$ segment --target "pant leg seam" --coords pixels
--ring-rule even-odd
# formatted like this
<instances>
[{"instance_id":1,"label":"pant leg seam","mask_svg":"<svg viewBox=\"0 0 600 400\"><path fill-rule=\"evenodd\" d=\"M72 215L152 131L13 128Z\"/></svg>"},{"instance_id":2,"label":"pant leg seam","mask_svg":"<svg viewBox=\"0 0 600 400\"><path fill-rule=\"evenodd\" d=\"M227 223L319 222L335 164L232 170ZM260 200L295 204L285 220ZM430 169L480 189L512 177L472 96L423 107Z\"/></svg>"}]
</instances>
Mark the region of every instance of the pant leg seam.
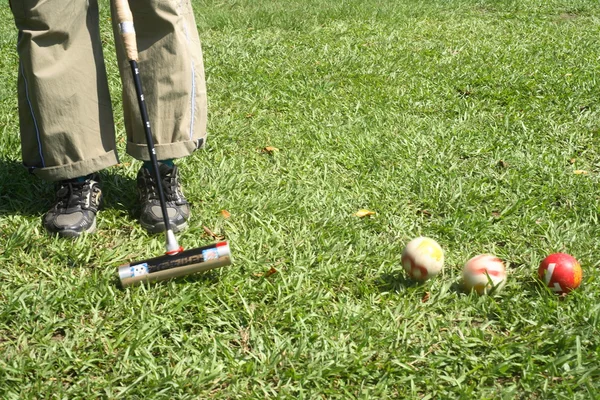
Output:
<instances>
[{"instance_id":1,"label":"pant leg seam","mask_svg":"<svg viewBox=\"0 0 600 400\"><path fill-rule=\"evenodd\" d=\"M29 93L29 88L27 80L25 76L23 64L20 62L21 70L21 74L24 82L26 99L29 107L30 112L34 125L34 127L36 132L36 136L38 144L38 150L42 165L42 168L46 166L44 157L43 155L40 134L38 125L30 98Z\"/></svg>"},{"instance_id":2,"label":"pant leg seam","mask_svg":"<svg viewBox=\"0 0 600 400\"><path fill-rule=\"evenodd\" d=\"M195 111L196 84L195 75L195 67L192 56L190 57L191 71L191 75L192 91L190 101L191 116L190 120L190 124L189 139L193 140L194 133ZM182 14L183 0L180 0L178 10L180 18L182 18L183 22L183 26L184 32L188 46L189 48L191 44L189 33L189 29L185 20L181 15ZM191 48L190 53L191 55Z\"/></svg>"}]
</instances>

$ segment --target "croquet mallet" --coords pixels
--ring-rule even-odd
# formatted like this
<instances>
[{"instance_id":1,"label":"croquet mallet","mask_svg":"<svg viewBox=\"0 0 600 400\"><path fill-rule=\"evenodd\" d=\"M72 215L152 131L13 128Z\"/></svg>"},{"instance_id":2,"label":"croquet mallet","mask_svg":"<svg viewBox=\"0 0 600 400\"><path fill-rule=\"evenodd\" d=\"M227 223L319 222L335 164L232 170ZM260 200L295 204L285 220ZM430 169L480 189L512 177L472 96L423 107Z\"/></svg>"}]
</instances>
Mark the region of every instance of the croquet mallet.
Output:
<instances>
[{"instance_id":1,"label":"croquet mallet","mask_svg":"<svg viewBox=\"0 0 600 400\"><path fill-rule=\"evenodd\" d=\"M166 251L165 255L140 261L131 262L118 267L118 273L120 281L123 287L144 282L154 282L187 275L231 264L230 248L228 242L223 242L185 251L178 243L169 221L165 198L149 119L142 88L142 84L137 63L138 55L136 37L133 21L133 17L127 0L114 0L114 7L118 21L119 31L122 38L127 58L130 64L141 116L146 138L153 174L157 184L159 199L166 232Z\"/></svg>"}]
</instances>

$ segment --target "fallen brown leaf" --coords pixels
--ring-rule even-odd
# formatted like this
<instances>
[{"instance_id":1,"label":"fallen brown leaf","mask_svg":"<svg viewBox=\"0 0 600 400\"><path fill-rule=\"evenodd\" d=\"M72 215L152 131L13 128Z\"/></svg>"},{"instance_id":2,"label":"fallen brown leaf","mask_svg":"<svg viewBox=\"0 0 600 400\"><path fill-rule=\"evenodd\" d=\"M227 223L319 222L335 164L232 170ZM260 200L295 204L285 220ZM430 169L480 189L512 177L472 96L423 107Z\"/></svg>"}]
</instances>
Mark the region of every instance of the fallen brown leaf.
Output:
<instances>
[{"instance_id":1,"label":"fallen brown leaf","mask_svg":"<svg viewBox=\"0 0 600 400\"><path fill-rule=\"evenodd\" d=\"M430 298L430 292L425 292L425 294L423 296L421 301L424 303L428 301Z\"/></svg>"},{"instance_id":2,"label":"fallen brown leaf","mask_svg":"<svg viewBox=\"0 0 600 400\"><path fill-rule=\"evenodd\" d=\"M354 215L360 218L362 218L368 216L375 215L376 213L372 211L365 209L361 209L354 214Z\"/></svg>"},{"instance_id":3,"label":"fallen brown leaf","mask_svg":"<svg viewBox=\"0 0 600 400\"><path fill-rule=\"evenodd\" d=\"M224 209L220 211L221 214L223 218L227 219L231 217L231 214L226 210Z\"/></svg>"},{"instance_id":4,"label":"fallen brown leaf","mask_svg":"<svg viewBox=\"0 0 600 400\"><path fill-rule=\"evenodd\" d=\"M497 164L499 166L497 167L503 168L505 169L509 167L509 164L503 160L499 160Z\"/></svg>"},{"instance_id":5,"label":"fallen brown leaf","mask_svg":"<svg viewBox=\"0 0 600 400\"><path fill-rule=\"evenodd\" d=\"M275 147L271 146L267 146L263 148L263 152L267 153L272 154L279 151L279 149Z\"/></svg>"},{"instance_id":6,"label":"fallen brown leaf","mask_svg":"<svg viewBox=\"0 0 600 400\"><path fill-rule=\"evenodd\" d=\"M218 235L211 231L208 227L204 226L203 227L203 228L206 234L210 236L215 240L222 240L226 237L225 236L221 235Z\"/></svg>"},{"instance_id":7,"label":"fallen brown leaf","mask_svg":"<svg viewBox=\"0 0 600 400\"><path fill-rule=\"evenodd\" d=\"M426 216L427 217L431 217L432 215L432 213L428 210L424 209L422 210L417 210L417 214Z\"/></svg>"},{"instance_id":8,"label":"fallen brown leaf","mask_svg":"<svg viewBox=\"0 0 600 400\"><path fill-rule=\"evenodd\" d=\"M250 344L249 346L250 338L250 330L247 328L240 328L239 332L240 334L240 346L244 352L250 352Z\"/></svg>"},{"instance_id":9,"label":"fallen brown leaf","mask_svg":"<svg viewBox=\"0 0 600 400\"><path fill-rule=\"evenodd\" d=\"M559 298L559 300L564 301L567 297L567 293L562 293L558 296Z\"/></svg>"},{"instance_id":10,"label":"fallen brown leaf","mask_svg":"<svg viewBox=\"0 0 600 400\"><path fill-rule=\"evenodd\" d=\"M274 267L271 267L268 271L264 273L260 272L254 273L253 276L258 277L262 277L266 278L278 272Z\"/></svg>"}]
</instances>

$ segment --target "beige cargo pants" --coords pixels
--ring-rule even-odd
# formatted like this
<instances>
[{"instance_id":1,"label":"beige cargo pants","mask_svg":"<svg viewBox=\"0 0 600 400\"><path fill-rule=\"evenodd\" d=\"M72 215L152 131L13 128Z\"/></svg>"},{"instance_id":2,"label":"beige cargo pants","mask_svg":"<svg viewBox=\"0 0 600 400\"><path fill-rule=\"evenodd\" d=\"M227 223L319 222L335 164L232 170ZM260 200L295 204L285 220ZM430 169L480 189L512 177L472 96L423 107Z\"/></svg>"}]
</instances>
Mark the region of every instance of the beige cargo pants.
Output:
<instances>
[{"instance_id":1,"label":"beige cargo pants","mask_svg":"<svg viewBox=\"0 0 600 400\"><path fill-rule=\"evenodd\" d=\"M98 0L9 0L19 33L18 50L20 61L18 85L19 109L23 162L35 174L45 179L54 181L82 176L116 164L118 160L115 144L115 128L99 28ZM190 0L130 0L137 35L140 73L159 160L185 157L203 144L206 136L207 106L205 79L201 47ZM124 123L127 134L127 153L140 160L149 159L129 65L115 23L113 28L123 89L123 103Z\"/></svg>"}]
</instances>

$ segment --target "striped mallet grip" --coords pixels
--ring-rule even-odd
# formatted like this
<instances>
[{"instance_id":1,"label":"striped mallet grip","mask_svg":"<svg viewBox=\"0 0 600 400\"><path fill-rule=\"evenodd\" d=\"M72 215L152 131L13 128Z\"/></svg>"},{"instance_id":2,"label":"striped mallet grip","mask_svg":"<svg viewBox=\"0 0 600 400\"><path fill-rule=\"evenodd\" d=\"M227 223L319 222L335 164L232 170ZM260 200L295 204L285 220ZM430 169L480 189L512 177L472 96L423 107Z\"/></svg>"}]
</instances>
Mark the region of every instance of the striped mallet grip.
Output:
<instances>
[{"instance_id":1,"label":"striped mallet grip","mask_svg":"<svg viewBox=\"0 0 600 400\"><path fill-rule=\"evenodd\" d=\"M127 57L129 61L138 61L138 53L135 30L134 28L133 17L130 9L128 0L114 0L114 7L116 12L118 25L120 34L122 37Z\"/></svg>"}]
</instances>

